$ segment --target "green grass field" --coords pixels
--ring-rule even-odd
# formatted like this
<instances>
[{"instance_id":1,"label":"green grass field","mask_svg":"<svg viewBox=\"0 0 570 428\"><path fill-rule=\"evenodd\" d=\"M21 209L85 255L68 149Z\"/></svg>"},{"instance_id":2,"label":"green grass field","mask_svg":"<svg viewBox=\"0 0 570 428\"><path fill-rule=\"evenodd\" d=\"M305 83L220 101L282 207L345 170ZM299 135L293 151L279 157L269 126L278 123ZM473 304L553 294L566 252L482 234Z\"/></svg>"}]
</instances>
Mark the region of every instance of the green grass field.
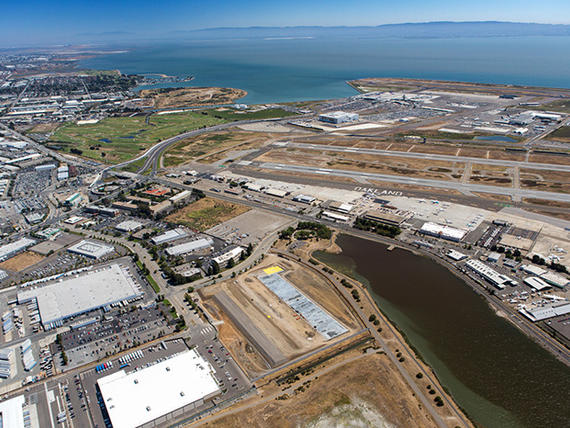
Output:
<instances>
[{"instance_id":1,"label":"green grass field","mask_svg":"<svg viewBox=\"0 0 570 428\"><path fill-rule=\"evenodd\" d=\"M228 120L220 119L194 112L187 112L178 114L160 115L153 115L147 125L144 116L112 118L105 119L95 124L81 125L70 123L64 125L58 129L51 138L51 142L55 143L65 151L70 152L72 148L81 151L80 155L108 163L118 163L132 158L152 145L167 138L189 131L227 122Z\"/></svg>"},{"instance_id":2,"label":"green grass field","mask_svg":"<svg viewBox=\"0 0 570 428\"><path fill-rule=\"evenodd\" d=\"M50 139L50 144L59 147L62 151L69 152L110 164L118 163L131 159L152 145L167 138L189 131L201 128L234 121L273 118L289 116L294 114L281 109L269 109L256 112L218 111L211 109L206 110L160 115L153 115L147 124L145 116L106 118L95 124L78 125L74 123L67 123L58 128Z\"/></svg>"}]
</instances>

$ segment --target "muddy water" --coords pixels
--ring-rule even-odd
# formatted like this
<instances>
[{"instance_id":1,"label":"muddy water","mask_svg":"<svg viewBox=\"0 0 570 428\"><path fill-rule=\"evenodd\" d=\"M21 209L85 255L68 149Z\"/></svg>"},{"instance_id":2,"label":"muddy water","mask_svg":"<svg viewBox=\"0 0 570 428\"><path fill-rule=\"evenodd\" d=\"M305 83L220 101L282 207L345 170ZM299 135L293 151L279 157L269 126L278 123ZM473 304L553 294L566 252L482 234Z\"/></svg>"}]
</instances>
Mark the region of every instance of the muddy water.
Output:
<instances>
[{"instance_id":1,"label":"muddy water","mask_svg":"<svg viewBox=\"0 0 570 428\"><path fill-rule=\"evenodd\" d=\"M442 266L427 258L399 249L390 252L381 244L342 234L337 241L343 254L315 253L315 257L367 284L382 311L393 321L436 373L442 383L476 424L487 427L570 427L570 370L501 317L496 316L483 299L475 294L465 283Z\"/></svg>"}]
</instances>

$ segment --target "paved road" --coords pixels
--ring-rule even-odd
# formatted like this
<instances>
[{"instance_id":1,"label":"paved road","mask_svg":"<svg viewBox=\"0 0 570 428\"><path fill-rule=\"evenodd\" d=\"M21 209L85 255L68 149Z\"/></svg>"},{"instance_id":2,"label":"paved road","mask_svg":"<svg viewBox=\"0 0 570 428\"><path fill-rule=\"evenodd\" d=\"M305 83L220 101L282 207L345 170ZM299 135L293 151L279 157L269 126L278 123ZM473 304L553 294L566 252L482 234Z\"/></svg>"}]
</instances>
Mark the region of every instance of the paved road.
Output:
<instances>
[{"instance_id":1,"label":"paved road","mask_svg":"<svg viewBox=\"0 0 570 428\"><path fill-rule=\"evenodd\" d=\"M455 162L471 162L479 164L513 167L520 167L544 170L570 172L570 165L564 165L541 163L481 158L475 157L433 154L417 152L412 152L394 151L375 149L346 147L315 144L295 143L289 142L285 147L290 147L313 150L376 155L435 160Z\"/></svg>"},{"instance_id":2,"label":"paved road","mask_svg":"<svg viewBox=\"0 0 570 428\"><path fill-rule=\"evenodd\" d=\"M449 181L408 177L392 175L337 169L331 169L297 165L282 164L269 162L263 162L261 163L253 163L252 166L272 170L336 176L353 178L357 177L368 179L412 185L458 190L462 192L479 192L504 195L510 196L514 198L534 198L566 202L570 202L570 194L540 191L527 189L517 189L506 187L468 183L461 183Z\"/></svg>"}]
</instances>

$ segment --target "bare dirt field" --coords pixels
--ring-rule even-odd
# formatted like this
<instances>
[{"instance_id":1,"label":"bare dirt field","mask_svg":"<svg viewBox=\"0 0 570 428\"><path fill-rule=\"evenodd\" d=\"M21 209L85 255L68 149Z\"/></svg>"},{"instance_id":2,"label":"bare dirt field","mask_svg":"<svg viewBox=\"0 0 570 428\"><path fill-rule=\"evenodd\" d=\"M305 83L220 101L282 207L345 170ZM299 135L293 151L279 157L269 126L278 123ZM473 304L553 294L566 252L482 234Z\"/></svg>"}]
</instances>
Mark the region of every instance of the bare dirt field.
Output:
<instances>
[{"instance_id":1,"label":"bare dirt field","mask_svg":"<svg viewBox=\"0 0 570 428\"><path fill-rule=\"evenodd\" d=\"M507 195L503 195L495 194L480 192L471 192L475 195L481 198L486 199L504 202L511 202L511 197Z\"/></svg>"},{"instance_id":2,"label":"bare dirt field","mask_svg":"<svg viewBox=\"0 0 570 428\"><path fill-rule=\"evenodd\" d=\"M389 359L383 354L374 353L360 358L355 357L350 361L323 374L305 381L302 389L297 389L292 394L255 405L212 422L204 422L211 427L313 427L338 427L342 426L361 427L432 427L436 426L432 419L422 407L399 376ZM260 395L266 394L265 389L260 389Z\"/></svg>"},{"instance_id":3,"label":"bare dirt field","mask_svg":"<svg viewBox=\"0 0 570 428\"><path fill-rule=\"evenodd\" d=\"M207 197L194 202L167 216L166 221L187 226L195 230L204 231L239 215L249 210L249 208L245 206L228 202L213 198Z\"/></svg>"},{"instance_id":4,"label":"bare dirt field","mask_svg":"<svg viewBox=\"0 0 570 428\"><path fill-rule=\"evenodd\" d=\"M141 96L145 98L151 98L155 108L179 107L195 105L204 105L223 104L230 103L237 99L244 97L248 93L242 89L211 87L188 87L186 88L169 88L147 89L140 92Z\"/></svg>"},{"instance_id":5,"label":"bare dirt field","mask_svg":"<svg viewBox=\"0 0 570 428\"><path fill-rule=\"evenodd\" d=\"M44 257L38 254L31 252L24 252L13 257L1 263L0 264L0 269L19 272L27 268L28 267L40 262Z\"/></svg>"},{"instance_id":6,"label":"bare dirt field","mask_svg":"<svg viewBox=\"0 0 570 428\"><path fill-rule=\"evenodd\" d=\"M224 324L220 326L221 338L243 368L253 375L263 372L267 367L259 355L251 353L252 345L247 346L247 339L235 324L226 317L212 296L223 291L245 312L251 323L265 334L288 360L295 358L326 344L332 343L346 335L346 333L332 340L328 340L314 329L308 322L266 287L257 277L265 274L263 270L272 266L278 266L283 269L281 276L285 278L309 298L316 302L332 316L352 332L359 328L358 323L343 301L321 276L311 270L269 254L259 267L234 279L210 286L201 291L205 306L213 315L224 319ZM226 324L231 325L230 329L226 328Z\"/></svg>"}]
</instances>

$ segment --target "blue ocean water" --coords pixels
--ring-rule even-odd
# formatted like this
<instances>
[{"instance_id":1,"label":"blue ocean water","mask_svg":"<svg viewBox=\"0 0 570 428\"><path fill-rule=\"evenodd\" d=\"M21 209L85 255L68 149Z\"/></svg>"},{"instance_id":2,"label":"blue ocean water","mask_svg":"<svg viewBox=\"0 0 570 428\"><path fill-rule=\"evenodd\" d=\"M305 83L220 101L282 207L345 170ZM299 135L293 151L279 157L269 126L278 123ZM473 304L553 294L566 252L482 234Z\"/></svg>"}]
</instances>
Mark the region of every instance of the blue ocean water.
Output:
<instances>
[{"instance_id":1,"label":"blue ocean water","mask_svg":"<svg viewBox=\"0 0 570 428\"><path fill-rule=\"evenodd\" d=\"M99 56L81 61L81 66L100 69L118 69L125 73L160 73L179 76L194 75L195 79L179 86L222 86L240 88L248 91L248 95L241 101L248 104L336 98L353 95L355 91L346 84L347 80L366 77L401 77L570 88L570 37L534 36L530 37L502 37L431 39L400 39L345 37L319 37L311 38L198 40L140 45L130 48L124 53Z\"/></svg>"}]
</instances>

